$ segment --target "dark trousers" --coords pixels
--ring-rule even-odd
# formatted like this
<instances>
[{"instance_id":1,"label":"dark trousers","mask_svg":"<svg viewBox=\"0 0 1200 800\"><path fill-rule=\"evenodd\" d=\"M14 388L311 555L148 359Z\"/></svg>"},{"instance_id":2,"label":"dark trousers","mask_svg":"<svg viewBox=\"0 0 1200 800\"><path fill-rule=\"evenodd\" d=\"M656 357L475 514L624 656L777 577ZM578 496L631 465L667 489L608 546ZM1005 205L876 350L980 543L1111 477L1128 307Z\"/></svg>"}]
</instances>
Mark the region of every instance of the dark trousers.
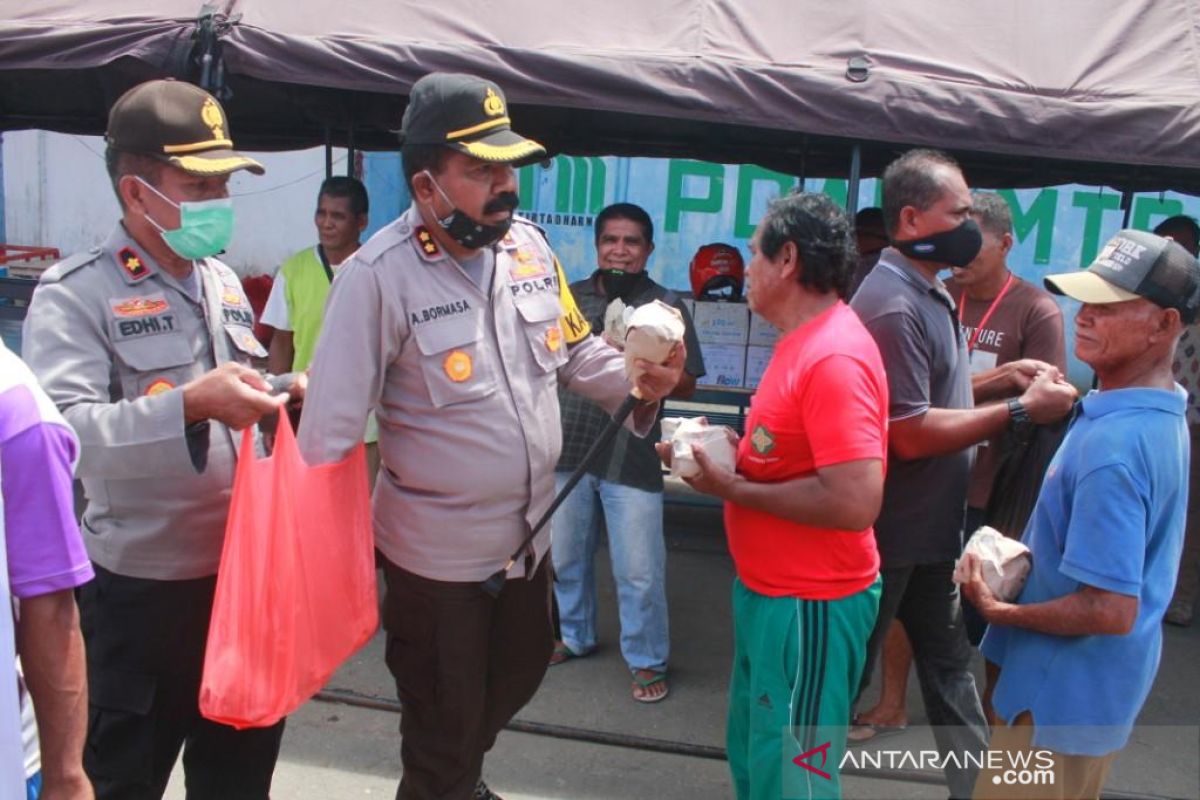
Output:
<instances>
[{"instance_id":1,"label":"dark trousers","mask_svg":"<svg viewBox=\"0 0 1200 800\"><path fill-rule=\"evenodd\" d=\"M953 561L882 569L883 591L875 627L870 637L860 693L868 684L889 626L894 618L902 622L912 646L923 699L939 752L969 752L976 756L987 749L988 728L970 667L972 651L967 639L956 585L952 581ZM953 759L948 759L944 770L952 798L968 798L973 790L977 769L955 767ZM957 763L966 763L960 754Z\"/></svg>"},{"instance_id":2,"label":"dark trousers","mask_svg":"<svg viewBox=\"0 0 1200 800\"><path fill-rule=\"evenodd\" d=\"M96 578L78 590L81 624L86 645L89 686L89 725L83 763L99 800L159 800L182 747L188 800L267 800L283 729L283 721L270 728L239 730L204 719L198 709L199 688L216 577L179 581L146 580L114 574L96 565Z\"/></svg>"},{"instance_id":3,"label":"dark trousers","mask_svg":"<svg viewBox=\"0 0 1200 800\"><path fill-rule=\"evenodd\" d=\"M463 800L470 797L481 774L484 755L492 747L500 730L532 697L545 674L553 647L548 556L529 579L509 579L497 599L485 594L476 583L458 583L430 580L406 571L383 559L387 589L384 604L384 626L387 632L386 663L395 680L402 709L400 726L403 775L396 797L400 800Z\"/></svg>"}]
</instances>

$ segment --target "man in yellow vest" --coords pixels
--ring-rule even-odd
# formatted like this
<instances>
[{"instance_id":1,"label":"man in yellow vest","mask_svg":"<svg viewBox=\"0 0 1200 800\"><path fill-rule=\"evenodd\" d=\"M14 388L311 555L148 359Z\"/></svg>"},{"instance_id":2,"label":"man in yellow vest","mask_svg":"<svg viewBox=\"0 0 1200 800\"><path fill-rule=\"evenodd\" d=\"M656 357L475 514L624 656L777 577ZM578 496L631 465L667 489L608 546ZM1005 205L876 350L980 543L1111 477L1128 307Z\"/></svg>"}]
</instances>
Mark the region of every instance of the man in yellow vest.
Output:
<instances>
[{"instance_id":1,"label":"man in yellow vest","mask_svg":"<svg viewBox=\"0 0 1200 800\"><path fill-rule=\"evenodd\" d=\"M368 221L368 194L360 180L345 176L326 178L320 188L314 222L318 233L318 244L300 251L288 258L279 268L261 321L275 328L270 347L269 368L273 375L308 369L322 324L325 302L334 273L360 246L359 238Z\"/></svg>"},{"instance_id":2,"label":"man in yellow vest","mask_svg":"<svg viewBox=\"0 0 1200 800\"><path fill-rule=\"evenodd\" d=\"M270 345L268 364L273 375L308 369L323 323L325 303L335 272L360 246L359 238L368 223L369 199L363 183L356 178L345 176L328 177L321 185L314 219L319 243L294 254L283 263L277 272L261 321L275 328ZM368 474L372 489L379 465L377 424L373 415L368 418L364 439L367 444Z\"/></svg>"}]
</instances>

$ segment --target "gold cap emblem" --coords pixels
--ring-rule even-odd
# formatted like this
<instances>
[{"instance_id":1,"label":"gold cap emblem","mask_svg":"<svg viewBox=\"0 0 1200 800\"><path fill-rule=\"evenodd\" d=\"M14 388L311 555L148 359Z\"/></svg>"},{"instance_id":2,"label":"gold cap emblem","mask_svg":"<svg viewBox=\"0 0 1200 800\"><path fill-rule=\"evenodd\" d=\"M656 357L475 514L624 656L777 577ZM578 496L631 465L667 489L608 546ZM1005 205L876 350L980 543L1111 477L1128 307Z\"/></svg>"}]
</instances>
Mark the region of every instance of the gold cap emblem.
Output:
<instances>
[{"instance_id":1,"label":"gold cap emblem","mask_svg":"<svg viewBox=\"0 0 1200 800\"><path fill-rule=\"evenodd\" d=\"M494 92L492 88L488 87L486 93L483 105L484 112L489 116L499 116L505 113L504 101Z\"/></svg>"},{"instance_id":2,"label":"gold cap emblem","mask_svg":"<svg viewBox=\"0 0 1200 800\"><path fill-rule=\"evenodd\" d=\"M202 104L201 113L201 118L204 124L210 127L214 139L225 139L224 126L225 122L222 112L220 108L213 98L207 96Z\"/></svg>"}]
</instances>

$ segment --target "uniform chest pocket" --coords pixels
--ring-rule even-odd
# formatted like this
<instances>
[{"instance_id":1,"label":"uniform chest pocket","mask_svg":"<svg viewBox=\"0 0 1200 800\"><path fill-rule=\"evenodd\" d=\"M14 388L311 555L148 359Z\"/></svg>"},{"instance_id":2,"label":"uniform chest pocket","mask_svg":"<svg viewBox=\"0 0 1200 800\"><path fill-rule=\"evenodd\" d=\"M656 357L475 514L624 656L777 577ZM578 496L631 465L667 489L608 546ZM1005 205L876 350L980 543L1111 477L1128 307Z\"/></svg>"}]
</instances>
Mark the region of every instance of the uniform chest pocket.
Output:
<instances>
[{"instance_id":1,"label":"uniform chest pocket","mask_svg":"<svg viewBox=\"0 0 1200 800\"><path fill-rule=\"evenodd\" d=\"M522 326L535 361L544 372L554 372L568 361L567 347L560 322L561 308L555 296L542 295L522 298L515 301L522 322Z\"/></svg>"},{"instance_id":2,"label":"uniform chest pocket","mask_svg":"<svg viewBox=\"0 0 1200 800\"><path fill-rule=\"evenodd\" d=\"M140 396L161 393L184 383L193 377L195 358L187 338L181 331L166 334L127 339L113 344L118 360L117 369L125 397L130 400Z\"/></svg>"},{"instance_id":3,"label":"uniform chest pocket","mask_svg":"<svg viewBox=\"0 0 1200 800\"><path fill-rule=\"evenodd\" d=\"M480 399L495 393L495 377L486 350L479 345L481 317L479 313L469 313L446 320L418 325L413 328L413 336L417 345L423 378L433 404L437 408Z\"/></svg>"}]
</instances>

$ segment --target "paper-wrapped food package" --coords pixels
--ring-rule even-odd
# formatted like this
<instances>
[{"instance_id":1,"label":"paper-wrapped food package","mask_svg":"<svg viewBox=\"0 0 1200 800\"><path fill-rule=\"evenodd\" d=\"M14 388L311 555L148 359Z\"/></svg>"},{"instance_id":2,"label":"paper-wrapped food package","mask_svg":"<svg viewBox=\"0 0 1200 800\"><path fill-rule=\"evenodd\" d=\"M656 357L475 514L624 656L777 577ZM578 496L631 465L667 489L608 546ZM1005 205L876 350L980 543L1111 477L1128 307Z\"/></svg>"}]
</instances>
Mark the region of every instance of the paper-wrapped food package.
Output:
<instances>
[{"instance_id":1,"label":"paper-wrapped food package","mask_svg":"<svg viewBox=\"0 0 1200 800\"><path fill-rule=\"evenodd\" d=\"M624 356L626 373L631 382L636 382L642 372L635 365L635 360L641 358L656 364L662 364L668 359L673 348L683 340L684 325L681 313L676 308L657 300L631 310L625 320Z\"/></svg>"},{"instance_id":2,"label":"paper-wrapped food package","mask_svg":"<svg viewBox=\"0 0 1200 800\"><path fill-rule=\"evenodd\" d=\"M984 580L995 595L1004 602L1010 602L1018 596L1025 583L1032 565L1029 548L1019 541L1007 537L993 528L984 525L974 533L966 544L963 552L973 554L981 561ZM956 564L953 580L959 584L965 583L969 578L963 558Z\"/></svg>"},{"instance_id":3,"label":"paper-wrapped food package","mask_svg":"<svg viewBox=\"0 0 1200 800\"><path fill-rule=\"evenodd\" d=\"M724 426L710 426L704 417L694 418L663 418L662 423L664 441L670 441L672 448L672 458L671 475L675 477L692 477L700 473L699 466L695 460L692 448L694 444L700 444L706 453L713 462L732 471L735 467L736 450L728 435L728 428Z\"/></svg>"},{"instance_id":4,"label":"paper-wrapped food package","mask_svg":"<svg viewBox=\"0 0 1200 800\"><path fill-rule=\"evenodd\" d=\"M619 350L623 350L626 336L626 320L633 310L627 306L621 298L616 298L610 302L605 311L603 336L611 344Z\"/></svg>"}]
</instances>

